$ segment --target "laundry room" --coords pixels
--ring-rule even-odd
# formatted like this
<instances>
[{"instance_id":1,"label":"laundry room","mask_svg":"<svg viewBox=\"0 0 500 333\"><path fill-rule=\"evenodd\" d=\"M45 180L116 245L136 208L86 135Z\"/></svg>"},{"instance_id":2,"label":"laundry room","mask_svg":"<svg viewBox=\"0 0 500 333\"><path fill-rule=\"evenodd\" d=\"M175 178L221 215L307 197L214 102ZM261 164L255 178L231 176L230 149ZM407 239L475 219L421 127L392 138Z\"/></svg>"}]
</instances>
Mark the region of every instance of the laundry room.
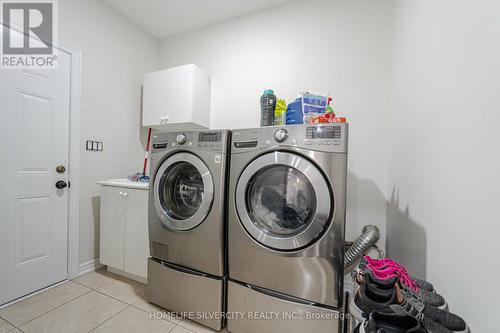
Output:
<instances>
[{"instance_id":1,"label":"laundry room","mask_svg":"<svg viewBox=\"0 0 500 333\"><path fill-rule=\"evenodd\" d=\"M0 333L144 332L195 333L213 332L258 333L496 332L495 309L500 292L482 282L500 273L496 260L500 225L496 204L500 199L500 158L497 153L500 135L493 125L500 123L500 43L500 3L488 0L189 0L0 0L0 139L1 173L5 176L0 194Z\"/></svg>"}]
</instances>

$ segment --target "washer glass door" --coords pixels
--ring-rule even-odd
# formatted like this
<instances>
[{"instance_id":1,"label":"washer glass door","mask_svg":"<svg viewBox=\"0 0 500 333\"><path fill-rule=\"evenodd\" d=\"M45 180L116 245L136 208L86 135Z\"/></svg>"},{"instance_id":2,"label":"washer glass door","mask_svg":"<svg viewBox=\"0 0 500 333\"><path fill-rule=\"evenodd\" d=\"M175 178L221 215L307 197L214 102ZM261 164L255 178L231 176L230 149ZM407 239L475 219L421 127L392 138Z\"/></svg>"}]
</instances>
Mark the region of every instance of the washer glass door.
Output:
<instances>
[{"instance_id":1,"label":"washer glass door","mask_svg":"<svg viewBox=\"0 0 500 333\"><path fill-rule=\"evenodd\" d=\"M182 231L191 229L199 225L207 216L212 204L213 198L213 181L210 173L207 167L199 158L192 154L188 153L177 153L166 159L161 165L156 174L154 182L154 203L155 209L159 217L166 226L172 229Z\"/></svg>"},{"instance_id":2,"label":"washer glass door","mask_svg":"<svg viewBox=\"0 0 500 333\"><path fill-rule=\"evenodd\" d=\"M236 191L236 206L242 225L252 238L264 246L279 250L295 250L306 246L315 241L328 224L328 220L333 203L327 181L317 167L308 160L296 154L283 152L274 152L259 157L249 164L245 169L239 179Z\"/></svg>"}]
</instances>

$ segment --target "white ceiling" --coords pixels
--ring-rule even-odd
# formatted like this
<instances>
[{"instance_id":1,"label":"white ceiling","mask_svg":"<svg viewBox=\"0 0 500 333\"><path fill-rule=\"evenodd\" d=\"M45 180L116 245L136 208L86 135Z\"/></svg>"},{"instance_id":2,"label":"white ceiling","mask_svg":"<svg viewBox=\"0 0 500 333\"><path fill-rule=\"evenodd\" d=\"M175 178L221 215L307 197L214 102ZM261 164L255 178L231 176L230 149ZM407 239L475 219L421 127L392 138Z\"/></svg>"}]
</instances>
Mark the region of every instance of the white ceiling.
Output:
<instances>
[{"instance_id":1,"label":"white ceiling","mask_svg":"<svg viewBox=\"0 0 500 333\"><path fill-rule=\"evenodd\" d=\"M226 20L249 14L292 1L294 0L103 0L107 3L149 33L159 39L165 38L170 36Z\"/></svg>"}]
</instances>

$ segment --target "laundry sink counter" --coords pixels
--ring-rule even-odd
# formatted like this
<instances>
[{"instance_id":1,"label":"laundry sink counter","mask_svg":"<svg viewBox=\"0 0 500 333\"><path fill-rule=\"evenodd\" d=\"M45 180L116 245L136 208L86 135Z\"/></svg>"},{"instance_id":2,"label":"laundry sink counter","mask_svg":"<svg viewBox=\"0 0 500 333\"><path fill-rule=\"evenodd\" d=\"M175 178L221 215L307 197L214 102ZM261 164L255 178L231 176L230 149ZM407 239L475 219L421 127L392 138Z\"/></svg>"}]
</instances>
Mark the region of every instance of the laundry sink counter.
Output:
<instances>
[{"instance_id":1,"label":"laundry sink counter","mask_svg":"<svg viewBox=\"0 0 500 333\"><path fill-rule=\"evenodd\" d=\"M148 189L149 187L149 183L145 182L139 182L131 181L128 179L110 179L108 180L98 181L97 183L101 185L127 188L142 189Z\"/></svg>"}]
</instances>

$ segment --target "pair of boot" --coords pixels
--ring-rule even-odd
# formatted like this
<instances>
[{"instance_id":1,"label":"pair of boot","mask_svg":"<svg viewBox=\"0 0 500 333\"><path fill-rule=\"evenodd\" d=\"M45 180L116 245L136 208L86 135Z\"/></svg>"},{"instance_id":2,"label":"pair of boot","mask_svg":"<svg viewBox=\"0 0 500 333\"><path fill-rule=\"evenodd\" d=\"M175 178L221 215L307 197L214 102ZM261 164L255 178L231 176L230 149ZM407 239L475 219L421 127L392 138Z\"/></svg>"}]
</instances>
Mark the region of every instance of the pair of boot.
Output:
<instances>
[{"instance_id":1,"label":"pair of boot","mask_svg":"<svg viewBox=\"0 0 500 333\"><path fill-rule=\"evenodd\" d=\"M355 280L359 285L359 289L352 300L350 306L350 312L361 324L358 330L364 333L379 333L383 332L392 333L416 332L445 333L455 332L465 333L470 332L468 327L464 320L458 316L438 307L446 304L443 297L436 293L432 284L412 277L403 266L389 259L375 260L366 256L361 262L358 269L355 273Z\"/></svg>"}]
</instances>

